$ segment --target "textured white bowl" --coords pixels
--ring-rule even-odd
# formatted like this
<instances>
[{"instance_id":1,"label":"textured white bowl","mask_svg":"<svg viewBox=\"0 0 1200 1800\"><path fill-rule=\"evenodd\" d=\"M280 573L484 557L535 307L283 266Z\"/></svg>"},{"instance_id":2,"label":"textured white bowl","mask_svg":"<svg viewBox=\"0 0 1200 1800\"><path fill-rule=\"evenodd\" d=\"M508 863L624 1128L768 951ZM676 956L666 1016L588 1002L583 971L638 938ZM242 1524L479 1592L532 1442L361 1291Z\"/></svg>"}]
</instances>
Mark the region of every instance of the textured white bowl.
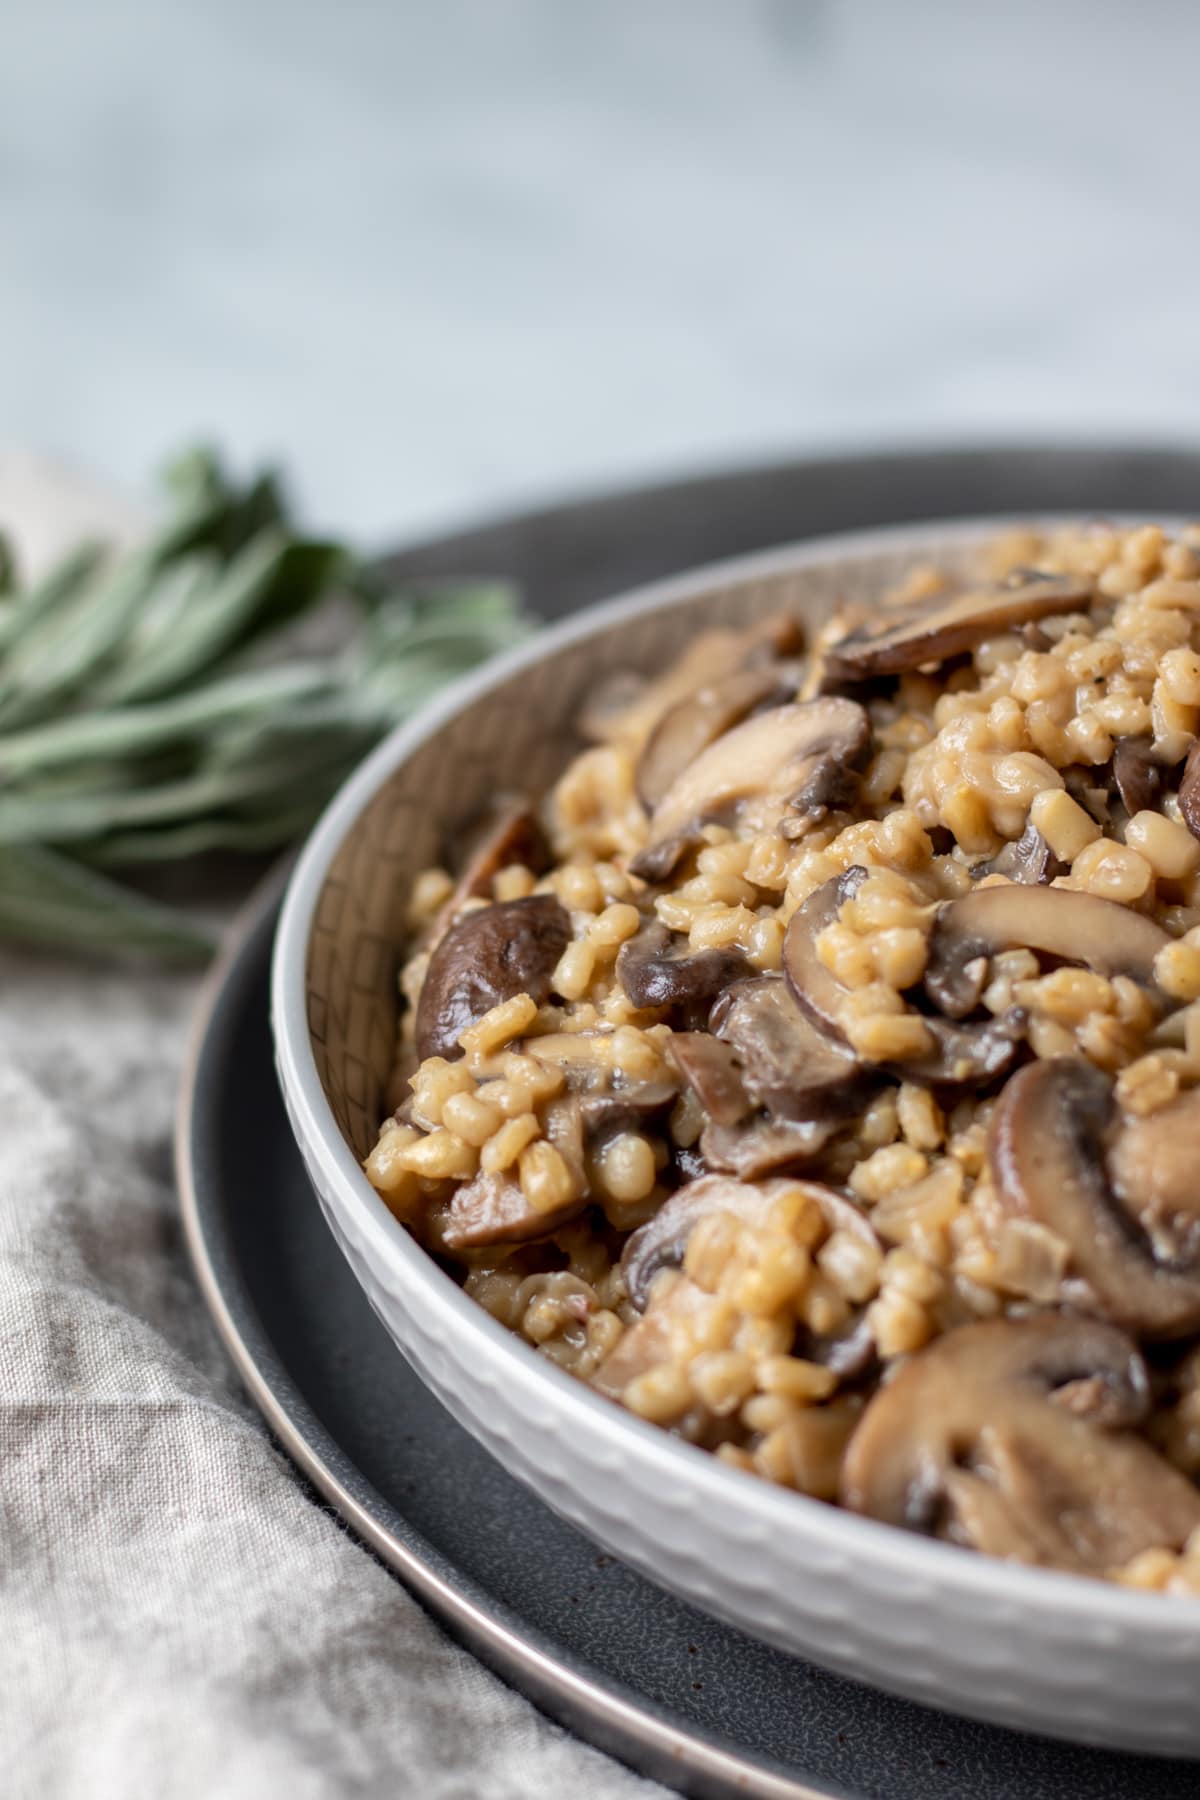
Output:
<instances>
[{"instance_id":1,"label":"textured white bowl","mask_svg":"<svg viewBox=\"0 0 1200 1800\"><path fill-rule=\"evenodd\" d=\"M617 1408L558 1370L466 1298L388 1213L359 1168L376 1132L394 1037L396 952L409 876L436 857L447 828L466 821L493 788L543 789L566 760L577 701L593 680L616 667L654 667L698 628L787 608L820 619L840 596L872 598L916 558L955 563L997 528L992 521L856 534L711 567L584 612L461 683L392 735L330 804L294 871L278 933L271 1005L280 1080L298 1143L331 1228L388 1332L442 1402L512 1473L604 1546L688 1600L803 1658L938 1707L1078 1741L1177 1755L1200 1755L1200 1605L1002 1563L842 1512L742 1474Z\"/></svg>"}]
</instances>

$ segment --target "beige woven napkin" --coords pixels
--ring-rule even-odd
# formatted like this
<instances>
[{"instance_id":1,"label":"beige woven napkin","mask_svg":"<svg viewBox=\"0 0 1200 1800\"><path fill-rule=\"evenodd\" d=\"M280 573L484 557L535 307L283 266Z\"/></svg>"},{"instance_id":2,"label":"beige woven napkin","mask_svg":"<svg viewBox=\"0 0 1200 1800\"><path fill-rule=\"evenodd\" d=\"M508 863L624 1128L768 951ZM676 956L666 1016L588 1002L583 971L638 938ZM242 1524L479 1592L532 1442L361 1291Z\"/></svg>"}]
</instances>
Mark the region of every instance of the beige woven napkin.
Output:
<instances>
[{"instance_id":1,"label":"beige woven napkin","mask_svg":"<svg viewBox=\"0 0 1200 1800\"><path fill-rule=\"evenodd\" d=\"M134 1800L411 1795L416 1800L607 1800L663 1792L557 1730L444 1636L394 1579L310 1499L246 1402L209 1325L184 1256L169 1163L176 1081L196 983L183 977L127 976L7 951L0 955L0 1785L6 1799ZM0 517L42 561L80 522L131 521L89 487L22 457L0 455Z\"/></svg>"}]
</instances>

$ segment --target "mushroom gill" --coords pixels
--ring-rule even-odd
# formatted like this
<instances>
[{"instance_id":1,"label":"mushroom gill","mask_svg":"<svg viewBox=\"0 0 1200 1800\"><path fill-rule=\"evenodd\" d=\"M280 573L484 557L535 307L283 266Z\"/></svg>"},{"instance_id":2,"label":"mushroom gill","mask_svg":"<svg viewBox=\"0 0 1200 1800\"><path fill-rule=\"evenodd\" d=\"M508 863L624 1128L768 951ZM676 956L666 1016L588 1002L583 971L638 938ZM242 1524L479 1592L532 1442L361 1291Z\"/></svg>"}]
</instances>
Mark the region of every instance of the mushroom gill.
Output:
<instances>
[{"instance_id":1,"label":"mushroom gill","mask_svg":"<svg viewBox=\"0 0 1200 1800\"><path fill-rule=\"evenodd\" d=\"M1065 1056L1032 1062L1007 1083L996 1105L990 1125L989 1156L993 1183L1007 1211L1049 1227L1068 1246L1069 1260L1061 1291L1064 1300L1147 1338L1173 1339L1200 1327L1200 1092L1192 1090L1147 1117L1122 1122L1115 1108L1112 1079L1081 1057Z\"/></svg>"},{"instance_id":2,"label":"mushroom gill","mask_svg":"<svg viewBox=\"0 0 1200 1800\"><path fill-rule=\"evenodd\" d=\"M1170 940L1163 927L1124 904L1066 888L1034 887L1008 883L983 887L941 906L931 938L923 986L933 1001L948 1016L960 1019L976 1007L987 981L991 957L1004 950L1021 946L1072 963L1082 963L1100 975L1127 975L1149 989L1154 983L1154 958Z\"/></svg>"},{"instance_id":3,"label":"mushroom gill","mask_svg":"<svg viewBox=\"0 0 1200 1800\"><path fill-rule=\"evenodd\" d=\"M869 1403L847 1449L842 1469L841 1502L859 1513L1010 1559L1080 1573L1109 1574L1149 1547L1180 1547L1200 1522L1200 1491L1135 1433L1149 1406L1147 1371L1133 1343L1112 1325L1068 1314L1046 1313L962 1325L913 1356Z\"/></svg>"},{"instance_id":4,"label":"mushroom gill","mask_svg":"<svg viewBox=\"0 0 1200 1800\"><path fill-rule=\"evenodd\" d=\"M631 864L634 873L648 882L664 882L699 840L705 824L730 822L753 805L759 825L784 814L793 803L802 811L811 805L812 784L818 772L834 767L851 772L864 755L870 742L870 724L864 709L852 700L832 697L778 706L752 716L708 744L674 779L650 815L649 842Z\"/></svg>"},{"instance_id":5,"label":"mushroom gill","mask_svg":"<svg viewBox=\"0 0 1200 1800\"><path fill-rule=\"evenodd\" d=\"M751 967L739 949L690 950L686 939L672 934L666 926L653 919L621 947L616 964L616 977L630 1003L640 1009L668 1009L690 1021L707 1016L710 1006L725 989L748 974Z\"/></svg>"}]
</instances>

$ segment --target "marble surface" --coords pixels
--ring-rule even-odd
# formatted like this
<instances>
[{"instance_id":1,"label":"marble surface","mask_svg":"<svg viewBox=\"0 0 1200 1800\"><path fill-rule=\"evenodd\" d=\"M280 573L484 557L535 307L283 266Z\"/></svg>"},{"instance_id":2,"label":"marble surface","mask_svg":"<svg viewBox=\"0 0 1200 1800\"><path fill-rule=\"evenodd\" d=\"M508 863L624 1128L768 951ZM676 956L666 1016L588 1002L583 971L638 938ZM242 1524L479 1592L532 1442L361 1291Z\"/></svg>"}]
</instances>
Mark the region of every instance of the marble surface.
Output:
<instances>
[{"instance_id":1,"label":"marble surface","mask_svg":"<svg viewBox=\"0 0 1200 1800\"><path fill-rule=\"evenodd\" d=\"M8 13L0 91L0 441L38 445L137 491L161 456L191 433L216 437L240 458L281 458L312 517L379 539L541 495L663 470L837 444L1028 436L1194 439L1200 435L1200 246L1194 118L1200 11L1177 0L1016 0L1002 8L894 0L400 0L159 0L46 0Z\"/></svg>"}]
</instances>

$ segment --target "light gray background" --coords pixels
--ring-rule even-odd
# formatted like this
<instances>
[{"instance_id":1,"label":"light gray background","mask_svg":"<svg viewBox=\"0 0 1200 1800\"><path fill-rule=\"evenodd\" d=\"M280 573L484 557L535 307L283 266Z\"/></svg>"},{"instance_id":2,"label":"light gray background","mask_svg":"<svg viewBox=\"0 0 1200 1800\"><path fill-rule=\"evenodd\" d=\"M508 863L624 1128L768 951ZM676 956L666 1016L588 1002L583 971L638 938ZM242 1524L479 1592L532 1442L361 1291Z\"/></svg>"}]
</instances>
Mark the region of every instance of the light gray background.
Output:
<instances>
[{"instance_id":1,"label":"light gray background","mask_svg":"<svg viewBox=\"0 0 1200 1800\"><path fill-rule=\"evenodd\" d=\"M805 447L988 436L1200 438L1199 8L1184 0L1020 0L1000 7L953 0L125 0L0 0L0 442L38 444L136 489L180 438L204 432L247 459L281 458L312 517L374 539L579 485Z\"/></svg>"}]
</instances>

